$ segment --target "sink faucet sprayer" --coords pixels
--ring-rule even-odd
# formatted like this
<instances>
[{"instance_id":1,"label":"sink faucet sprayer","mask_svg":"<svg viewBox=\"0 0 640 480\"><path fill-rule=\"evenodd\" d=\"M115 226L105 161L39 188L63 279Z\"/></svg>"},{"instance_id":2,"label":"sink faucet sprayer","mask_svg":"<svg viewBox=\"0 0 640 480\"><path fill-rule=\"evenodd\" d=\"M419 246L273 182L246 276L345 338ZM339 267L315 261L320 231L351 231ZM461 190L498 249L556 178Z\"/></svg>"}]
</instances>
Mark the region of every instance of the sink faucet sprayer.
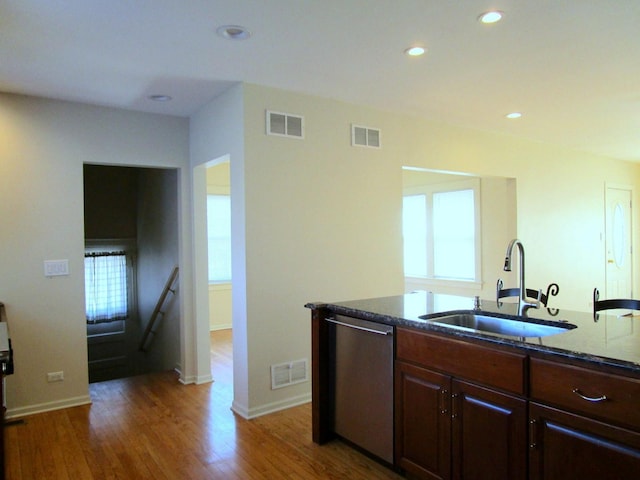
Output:
<instances>
[{"instance_id":1,"label":"sink faucet sprayer","mask_svg":"<svg viewBox=\"0 0 640 480\"><path fill-rule=\"evenodd\" d=\"M519 268L519 291L518 314L523 316L528 308L539 308L540 303L539 300L533 300L527 299L525 284L525 254L523 245L521 241L517 239L513 239L509 244L507 248L504 266L504 271L511 271L512 255L514 246L518 245L520 267Z\"/></svg>"}]
</instances>

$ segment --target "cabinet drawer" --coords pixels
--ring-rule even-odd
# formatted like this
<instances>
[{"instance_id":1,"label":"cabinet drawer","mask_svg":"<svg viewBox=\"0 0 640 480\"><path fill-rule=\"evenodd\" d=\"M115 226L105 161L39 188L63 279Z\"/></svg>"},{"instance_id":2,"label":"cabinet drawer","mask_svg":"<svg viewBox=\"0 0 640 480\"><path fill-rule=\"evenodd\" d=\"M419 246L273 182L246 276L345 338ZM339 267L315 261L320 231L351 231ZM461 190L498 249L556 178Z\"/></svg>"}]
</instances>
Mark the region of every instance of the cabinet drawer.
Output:
<instances>
[{"instance_id":1,"label":"cabinet drawer","mask_svg":"<svg viewBox=\"0 0 640 480\"><path fill-rule=\"evenodd\" d=\"M396 338L396 350L398 359L414 363L452 375L521 395L524 395L526 356L518 354L494 349L458 340L450 339L429 334L421 331L398 328Z\"/></svg>"},{"instance_id":2,"label":"cabinet drawer","mask_svg":"<svg viewBox=\"0 0 640 480\"><path fill-rule=\"evenodd\" d=\"M637 404L640 397L640 380L594 371L589 369L532 358L530 368L530 395L532 399L605 420L640 429L640 409Z\"/></svg>"}]
</instances>

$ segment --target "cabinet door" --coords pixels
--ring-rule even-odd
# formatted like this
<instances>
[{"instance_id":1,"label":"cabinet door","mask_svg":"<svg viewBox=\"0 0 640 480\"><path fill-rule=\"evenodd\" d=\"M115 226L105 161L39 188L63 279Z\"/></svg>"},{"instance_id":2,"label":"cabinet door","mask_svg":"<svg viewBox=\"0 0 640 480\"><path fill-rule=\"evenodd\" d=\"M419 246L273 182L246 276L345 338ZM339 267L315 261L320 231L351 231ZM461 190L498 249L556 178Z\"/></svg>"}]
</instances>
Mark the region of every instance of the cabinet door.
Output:
<instances>
[{"instance_id":1,"label":"cabinet door","mask_svg":"<svg viewBox=\"0 0 640 480\"><path fill-rule=\"evenodd\" d=\"M626 480L637 477L640 470L640 434L635 432L531 402L530 407L530 478L534 480L538 479L553 480L589 479Z\"/></svg>"},{"instance_id":2,"label":"cabinet door","mask_svg":"<svg viewBox=\"0 0 640 480\"><path fill-rule=\"evenodd\" d=\"M452 407L453 478L466 480L473 479L512 480L527 479L527 400L496 392L496 391L457 380L452 381Z\"/></svg>"},{"instance_id":3,"label":"cabinet door","mask_svg":"<svg viewBox=\"0 0 640 480\"><path fill-rule=\"evenodd\" d=\"M396 362L395 414L396 442L395 456L397 465L419 478L426 479L449 479L451 475L450 414L450 377L401 362Z\"/></svg>"}]
</instances>

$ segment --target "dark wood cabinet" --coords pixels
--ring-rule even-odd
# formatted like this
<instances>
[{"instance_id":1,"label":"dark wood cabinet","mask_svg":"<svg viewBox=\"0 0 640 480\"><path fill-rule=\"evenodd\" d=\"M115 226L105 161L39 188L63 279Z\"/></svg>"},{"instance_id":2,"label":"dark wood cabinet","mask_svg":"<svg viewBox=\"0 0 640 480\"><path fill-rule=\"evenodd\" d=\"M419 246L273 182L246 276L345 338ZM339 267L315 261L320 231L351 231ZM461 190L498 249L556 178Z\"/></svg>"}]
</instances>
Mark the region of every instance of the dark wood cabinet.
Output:
<instances>
[{"instance_id":1,"label":"dark wood cabinet","mask_svg":"<svg viewBox=\"0 0 640 480\"><path fill-rule=\"evenodd\" d=\"M595 368L586 368L538 358L530 358L530 396L533 400L592 418L640 431L640 410L638 402L640 398L640 379L599 371Z\"/></svg>"},{"instance_id":2,"label":"dark wood cabinet","mask_svg":"<svg viewBox=\"0 0 640 480\"><path fill-rule=\"evenodd\" d=\"M486 373L496 368L500 370L512 368L518 378L496 377L493 383L522 386L521 356L516 355L504 357L504 353L461 342L405 330L397 332L398 357L402 359L396 362L396 464L416 477L427 479L496 479L514 480L527 478L527 400L473 382L473 371L481 370L483 379L493 382ZM470 375L465 379L458 378L438 367L451 359L436 359L432 362L425 362L425 343L433 341L441 350L448 341L454 353L459 353L455 375ZM479 361L469 365L468 371L462 366L469 357L467 353ZM495 361L508 359L515 363L510 366ZM441 371L434 371L432 363ZM419 350L420 355L412 355Z\"/></svg>"},{"instance_id":3,"label":"dark wood cabinet","mask_svg":"<svg viewBox=\"0 0 640 480\"><path fill-rule=\"evenodd\" d=\"M530 480L580 480L589 479L626 480L638 477L640 470L640 434L636 432L557 409L530 402Z\"/></svg>"},{"instance_id":4,"label":"dark wood cabinet","mask_svg":"<svg viewBox=\"0 0 640 480\"><path fill-rule=\"evenodd\" d=\"M451 477L451 444L450 389L451 377L402 362L396 362L395 415L395 439L396 465L420 478L431 479L446 479Z\"/></svg>"},{"instance_id":5,"label":"dark wood cabinet","mask_svg":"<svg viewBox=\"0 0 640 480\"><path fill-rule=\"evenodd\" d=\"M463 381L452 380L452 392L451 415L452 421L453 471L452 479L472 479L515 480L527 478L527 404L526 400Z\"/></svg>"},{"instance_id":6,"label":"dark wood cabinet","mask_svg":"<svg viewBox=\"0 0 640 480\"><path fill-rule=\"evenodd\" d=\"M637 405L640 394L640 380L544 359L532 358L530 368L530 468L530 479L560 480L593 478L604 479L622 479L637 478L640 471L640 410Z\"/></svg>"}]
</instances>

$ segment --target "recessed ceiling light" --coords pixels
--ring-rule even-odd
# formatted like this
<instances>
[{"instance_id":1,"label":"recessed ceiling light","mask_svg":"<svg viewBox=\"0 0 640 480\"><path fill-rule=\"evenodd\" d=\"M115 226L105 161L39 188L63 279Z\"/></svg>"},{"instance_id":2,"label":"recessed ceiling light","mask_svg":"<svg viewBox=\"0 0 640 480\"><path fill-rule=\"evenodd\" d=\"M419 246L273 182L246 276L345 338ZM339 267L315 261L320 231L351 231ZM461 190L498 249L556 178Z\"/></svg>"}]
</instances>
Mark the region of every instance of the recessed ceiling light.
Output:
<instances>
[{"instance_id":1,"label":"recessed ceiling light","mask_svg":"<svg viewBox=\"0 0 640 480\"><path fill-rule=\"evenodd\" d=\"M232 40L241 40L248 39L251 35L250 31L244 27L236 25L225 25L219 27L216 31L219 36Z\"/></svg>"},{"instance_id":2,"label":"recessed ceiling light","mask_svg":"<svg viewBox=\"0 0 640 480\"><path fill-rule=\"evenodd\" d=\"M520 118L522 117L522 113L518 112L513 112L505 115L506 118L511 119L515 119Z\"/></svg>"},{"instance_id":3,"label":"recessed ceiling light","mask_svg":"<svg viewBox=\"0 0 640 480\"><path fill-rule=\"evenodd\" d=\"M172 97L168 95L162 94L156 94L152 95L149 95L147 98L153 101L160 102L167 102L172 100Z\"/></svg>"},{"instance_id":4,"label":"recessed ceiling light","mask_svg":"<svg viewBox=\"0 0 640 480\"><path fill-rule=\"evenodd\" d=\"M410 56L420 56L426 53L426 48L421 46L415 46L405 49L404 53Z\"/></svg>"},{"instance_id":5,"label":"recessed ceiling light","mask_svg":"<svg viewBox=\"0 0 640 480\"><path fill-rule=\"evenodd\" d=\"M492 24L497 22L501 20L503 16L503 12L496 10L492 11L489 11L482 14L477 18L481 23L488 24Z\"/></svg>"}]
</instances>

